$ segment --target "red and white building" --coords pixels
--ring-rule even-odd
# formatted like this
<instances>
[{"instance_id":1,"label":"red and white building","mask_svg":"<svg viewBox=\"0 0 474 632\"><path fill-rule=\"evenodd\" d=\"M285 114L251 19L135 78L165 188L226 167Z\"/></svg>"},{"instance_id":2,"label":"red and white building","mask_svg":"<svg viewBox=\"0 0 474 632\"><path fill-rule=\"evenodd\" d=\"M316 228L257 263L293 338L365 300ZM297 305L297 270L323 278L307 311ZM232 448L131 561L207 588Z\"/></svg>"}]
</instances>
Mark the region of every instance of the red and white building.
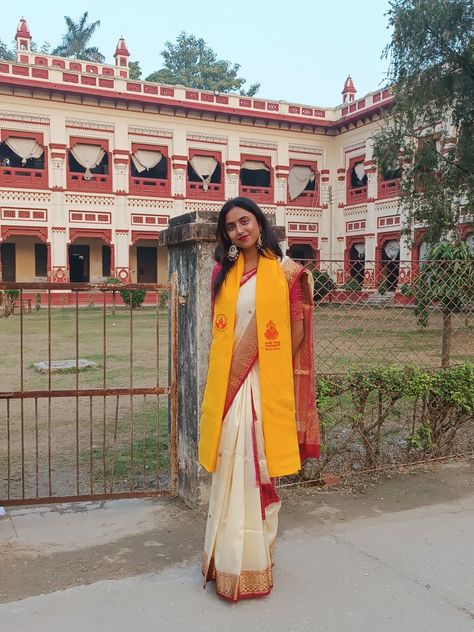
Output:
<instances>
[{"instance_id":1,"label":"red and white building","mask_svg":"<svg viewBox=\"0 0 474 632\"><path fill-rule=\"evenodd\" d=\"M129 79L129 53L124 39L119 40L115 54L115 65L99 64L31 52L31 34L23 18L17 29L17 60L0 62L0 226L1 278L5 281L99 281L112 275L124 280L152 282L166 279L166 253L157 247L157 238L172 216L199 209L219 209L225 200L240 194L252 197L267 211L275 213L277 222L286 226L290 251L294 257L338 260L337 279L340 284L356 273L368 289L377 287L376 271L355 271L349 261L356 257L370 260L418 258L419 253L409 253L400 238L401 222L398 198L398 172L379 174L372 158L372 136L380 124L381 114L393 102L390 90L379 90L358 99L350 76L343 87L343 103L331 109L150 83Z\"/></svg>"}]
</instances>

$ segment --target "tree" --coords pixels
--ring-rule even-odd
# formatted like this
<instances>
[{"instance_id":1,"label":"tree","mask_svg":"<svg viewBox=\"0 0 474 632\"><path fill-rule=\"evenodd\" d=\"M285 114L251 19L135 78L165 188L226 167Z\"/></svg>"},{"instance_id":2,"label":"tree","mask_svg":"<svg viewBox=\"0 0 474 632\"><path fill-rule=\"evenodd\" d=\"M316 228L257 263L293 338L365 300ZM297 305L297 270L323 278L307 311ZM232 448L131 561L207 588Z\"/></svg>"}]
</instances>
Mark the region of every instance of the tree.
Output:
<instances>
[{"instance_id":1,"label":"tree","mask_svg":"<svg viewBox=\"0 0 474 632\"><path fill-rule=\"evenodd\" d=\"M161 53L165 62L164 67L148 76L145 80L154 82L174 85L179 84L198 89L225 92L240 91L240 95L255 96L261 84L252 84L246 93L242 89L247 80L238 76L240 64L233 64L227 60L218 59L216 53L207 45L205 41L183 31L179 34L175 43L167 41L164 49Z\"/></svg>"},{"instance_id":2,"label":"tree","mask_svg":"<svg viewBox=\"0 0 474 632\"><path fill-rule=\"evenodd\" d=\"M419 275L405 293L416 299L415 313L421 326L426 327L429 321L431 305L438 305L443 315L443 328L441 358L441 367L449 367L450 359L452 328L452 314L461 311L474 302L474 253L465 242L450 243L442 242L430 248L426 261L421 265Z\"/></svg>"},{"instance_id":3,"label":"tree","mask_svg":"<svg viewBox=\"0 0 474 632\"><path fill-rule=\"evenodd\" d=\"M374 157L382 171L393 169L401 164L400 198L404 211L404 233L411 235L414 223L427 227L426 241L434 243L447 236L455 242L460 218L473 216L474 208L474 17L471 0L391 0L388 13L389 25L393 28L391 40L384 52L391 62L388 75L394 94L394 104L375 139Z\"/></svg>"},{"instance_id":4,"label":"tree","mask_svg":"<svg viewBox=\"0 0 474 632\"><path fill-rule=\"evenodd\" d=\"M104 62L105 58L99 51L97 47L87 47L89 41L100 24L100 19L87 25L88 12L85 12L76 24L69 16L64 16L68 30L64 36L62 43L55 48L52 52L53 55L78 59L100 63Z\"/></svg>"},{"instance_id":5,"label":"tree","mask_svg":"<svg viewBox=\"0 0 474 632\"><path fill-rule=\"evenodd\" d=\"M8 47L0 38L0 59L6 60L8 61L12 61L16 59L16 54L14 49Z\"/></svg>"},{"instance_id":6,"label":"tree","mask_svg":"<svg viewBox=\"0 0 474 632\"><path fill-rule=\"evenodd\" d=\"M129 78L136 80L141 78L142 72L140 65L138 61L133 61L129 63Z\"/></svg>"}]
</instances>

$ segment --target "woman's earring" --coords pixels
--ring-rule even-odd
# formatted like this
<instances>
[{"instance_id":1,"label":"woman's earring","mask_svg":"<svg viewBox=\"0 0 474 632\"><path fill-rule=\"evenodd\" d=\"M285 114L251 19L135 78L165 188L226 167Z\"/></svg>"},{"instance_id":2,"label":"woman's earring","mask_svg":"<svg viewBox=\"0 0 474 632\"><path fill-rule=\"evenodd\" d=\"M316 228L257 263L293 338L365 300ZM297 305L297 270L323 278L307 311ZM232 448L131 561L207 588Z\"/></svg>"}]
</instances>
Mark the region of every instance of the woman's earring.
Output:
<instances>
[{"instance_id":1,"label":"woman's earring","mask_svg":"<svg viewBox=\"0 0 474 632\"><path fill-rule=\"evenodd\" d=\"M260 234L257 241L256 246L257 244L257 248L259 252L259 253L263 254L264 250L264 249L262 241L261 234Z\"/></svg>"},{"instance_id":2,"label":"woman's earring","mask_svg":"<svg viewBox=\"0 0 474 632\"><path fill-rule=\"evenodd\" d=\"M239 251L237 247L233 244L232 243L228 250L227 254L227 258L231 263L235 262L239 255Z\"/></svg>"}]
</instances>

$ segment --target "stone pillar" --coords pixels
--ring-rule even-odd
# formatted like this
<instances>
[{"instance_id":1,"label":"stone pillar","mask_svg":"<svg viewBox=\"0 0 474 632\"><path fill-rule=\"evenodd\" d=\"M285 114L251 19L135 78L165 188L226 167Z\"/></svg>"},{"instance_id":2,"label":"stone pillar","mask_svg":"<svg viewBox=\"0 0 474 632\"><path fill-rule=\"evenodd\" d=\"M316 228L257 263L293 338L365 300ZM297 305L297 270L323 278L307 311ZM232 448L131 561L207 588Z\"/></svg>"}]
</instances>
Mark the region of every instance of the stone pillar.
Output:
<instances>
[{"instance_id":1,"label":"stone pillar","mask_svg":"<svg viewBox=\"0 0 474 632\"><path fill-rule=\"evenodd\" d=\"M168 266L169 276L177 272L179 301L178 310L178 425L177 429L178 445L178 494L186 502L191 505L205 504L209 497L210 476L199 465L197 459L198 431L201 403L207 375L208 357L211 339L211 321L210 280L214 264L215 236L217 213L207 211L189 213L170 219L168 230L161 232L159 244L168 248Z\"/></svg>"}]
</instances>

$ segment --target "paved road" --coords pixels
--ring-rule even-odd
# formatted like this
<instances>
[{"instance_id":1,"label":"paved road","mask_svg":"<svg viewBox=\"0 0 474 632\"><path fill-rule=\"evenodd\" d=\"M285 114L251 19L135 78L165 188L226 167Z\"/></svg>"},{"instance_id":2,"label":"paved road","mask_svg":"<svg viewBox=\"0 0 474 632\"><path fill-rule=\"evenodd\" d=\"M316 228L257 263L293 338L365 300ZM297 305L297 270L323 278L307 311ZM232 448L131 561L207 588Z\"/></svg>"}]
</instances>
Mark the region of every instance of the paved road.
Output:
<instances>
[{"instance_id":1,"label":"paved road","mask_svg":"<svg viewBox=\"0 0 474 632\"><path fill-rule=\"evenodd\" d=\"M233 605L216 598L212 584L204 592L200 586L199 561L197 555L157 573L96 582L0 605L0 630L19 632L93 632L98 631L131 632L182 631L297 632L474 632L474 489L452 499L402 511L382 512L372 511L371 516L341 521L330 521L321 529L321 520L303 521L300 526L287 529L279 539L276 552L275 587L271 596L261 600L249 600ZM323 518L330 508L313 510L314 517Z\"/></svg>"}]
</instances>

